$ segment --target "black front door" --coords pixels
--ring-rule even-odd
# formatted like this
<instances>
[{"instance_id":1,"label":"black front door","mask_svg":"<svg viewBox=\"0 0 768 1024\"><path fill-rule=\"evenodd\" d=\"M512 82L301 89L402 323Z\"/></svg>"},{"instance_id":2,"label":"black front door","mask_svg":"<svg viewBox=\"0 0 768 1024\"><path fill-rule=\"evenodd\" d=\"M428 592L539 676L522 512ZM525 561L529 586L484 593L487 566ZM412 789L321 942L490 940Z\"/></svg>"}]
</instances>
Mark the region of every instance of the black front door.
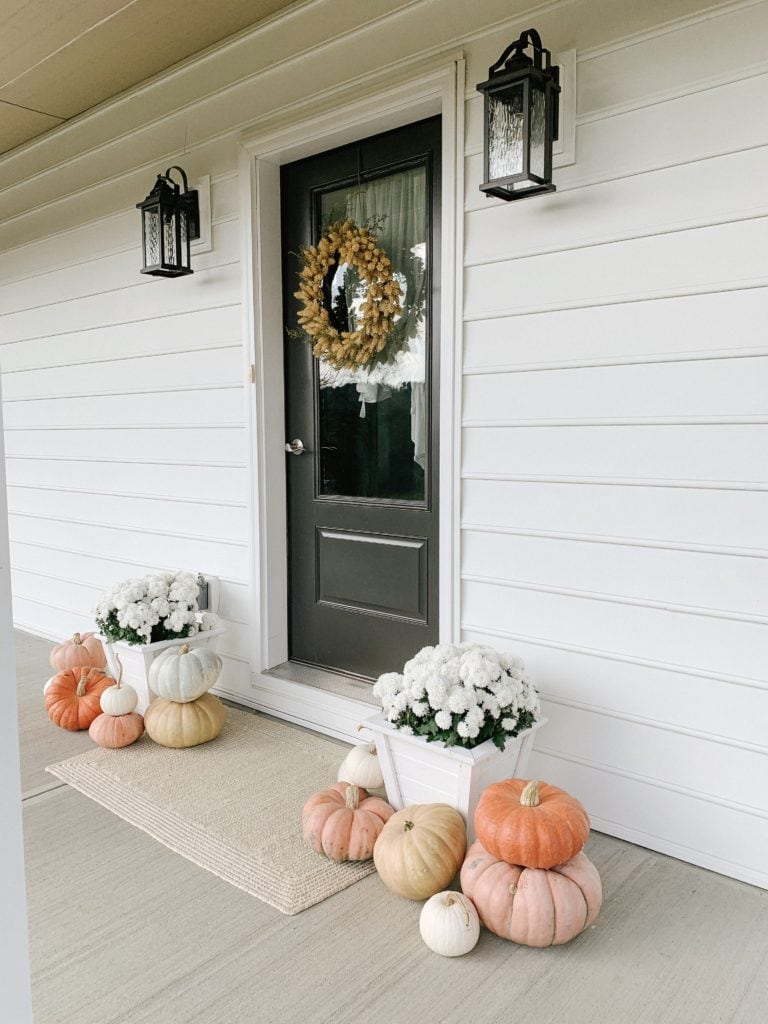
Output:
<instances>
[{"instance_id":1,"label":"black front door","mask_svg":"<svg viewBox=\"0 0 768 1024\"><path fill-rule=\"evenodd\" d=\"M366 677L397 669L422 646L438 642L438 412L440 121L437 117L283 167L281 176L286 389L286 442L301 441L304 451L286 452L288 493L290 659ZM331 225L344 221L370 229L389 258L400 289L402 312L395 320L381 356L355 369L339 369L316 357L297 328L300 251L323 238ZM336 329L354 331L360 322L367 292L353 265L336 261L322 282L326 303Z\"/></svg>"}]
</instances>

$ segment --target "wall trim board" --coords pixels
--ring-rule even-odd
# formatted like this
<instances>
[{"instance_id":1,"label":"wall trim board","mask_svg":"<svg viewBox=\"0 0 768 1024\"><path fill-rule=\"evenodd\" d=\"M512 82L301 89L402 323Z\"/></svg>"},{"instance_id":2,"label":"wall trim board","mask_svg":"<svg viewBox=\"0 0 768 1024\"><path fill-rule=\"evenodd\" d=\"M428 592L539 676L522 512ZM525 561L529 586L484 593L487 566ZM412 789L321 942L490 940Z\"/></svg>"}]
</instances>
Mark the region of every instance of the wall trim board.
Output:
<instances>
[{"instance_id":1,"label":"wall trim board","mask_svg":"<svg viewBox=\"0 0 768 1024\"><path fill-rule=\"evenodd\" d=\"M556 595L604 603L661 610L671 614L692 616L749 623L760 625L768 625L768 616L750 614L723 609L684 605L675 603L581 589L550 586L523 580L490 577L469 573L462 573L461 581L516 590Z\"/></svg>"},{"instance_id":2,"label":"wall trim board","mask_svg":"<svg viewBox=\"0 0 768 1024\"><path fill-rule=\"evenodd\" d=\"M542 690L539 695L543 701L605 717L618 719L652 729L675 733L715 744L761 754L768 755L768 745L754 743L736 738L681 726L670 722L627 713L607 706L578 701L549 694Z\"/></svg>"},{"instance_id":3,"label":"wall trim board","mask_svg":"<svg viewBox=\"0 0 768 1024\"><path fill-rule=\"evenodd\" d=\"M533 646L544 647L638 666L651 668L696 678L700 678L761 691L768 692L768 683L762 680L738 676L731 676L721 673L704 671L695 667L658 660L640 658L606 650L556 642L540 637L534 637L462 622L461 631L489 637L520 642Z\"/></svg>"},{"instance_id":4,"label":"wall trim board","mask_svg":"<svg viewBox=\"0 0 768 1024\"><path fill-rule=\"evenodd\" d=\"M9 515L14 515L22 518L61 523L67 525L85 526L93 529L114 531L164 537L168 537L168 531L123 524L99 522L81 519L70 516L63 518L59 516L13 510L9 510ZM228 547L247 548L246 542L225 538L174 531L174 537L187 540L209 542Z\"/></svg>"},{"instance_id":5,"label":"wall trim board","mask_svg":"<svg viewBox=\"0 0 768 1024\"><path fill-rule=\"evenodd\" d=\"M733 490L760 493L768 491L768 484L736 481L705 481L675 479L633 478L582 476L576 477L537 475L522 475L499 473L462 471L462 480L473 480L571 484L579 485L586 484L611 487L620 486L673 488L699 490Z\"/></svg>"},{"instance_id":6,"label":"wall trim board","mask_svg":"<svg viewBox=\"0 0 768 1024\"><path fill-rule=\"evenodd\" d=\"M591 428L614 427L701 426L733 426L768 423L768 416L758 415L746 416L697 416L582 419L464 419L461 426L468 429L487 429L502 428L506 429L527 428L558 428L587 427Z\"/></svg>"},{"instance_id":7,"label":"wall trim board","mask_svg":"<svg viewBox=\"0 0 768 1024\"><path fill-rule=\"evenodd\" d=\"M462 523L461 530L466 533L489 534L585 543L603 544L635 548L649 548L680 552L688 552L722 556L767 559L768 549L728 547L626 536L618 536L526 529L511 527L470 523Z\"/></svg>"},{"instance_id":8,"label":"wall trim board","mask_svg":"<svg viewBox=\"0 0 768 1024\"><path fill-rule=\"evenodd\" d=\"M634 355L570 360L555 360L548 362L505 364L488 364L465 366L462 371L464 376L494 375L520 373L547 372L561 370L576 370L593 368L697 362L768 357L768 348L757 347L717 350L695 350L676 352L662 352L649 355L638 354Z\"/></svg>"},{"instance_id":9,"label":"wall trim board","mask_svg":"<svg viewBox=\"0 0 768 1024\"><path fill-rule=\"evenodd\" d=\"M768 287L768 277L738 279L711 283L705 285L665 290L602 295L586 300L579 300L515 307L487 312L464 313L464 323L504 319L540 313L553 312L655 301L662 301L678 298L727 292L761 289Z\"/></svg>"},{"instance_id":10,"label":"wall trim board","mask_svg":"<svg viewBox=\"0 0 768 1024\"><path fill-rule=\"evenodd\" d=\"M45 492L64 493L126 499L134 499L210 506L217 507L227 507L247 510L248 503L244 501L240 502L231 500L188 495L182 496L157 493L147 493L78 487L66 486L54 484L40 484L18 482L6 484L9 492L14 489L31 490Z\"/></svg>"}]
</instances>

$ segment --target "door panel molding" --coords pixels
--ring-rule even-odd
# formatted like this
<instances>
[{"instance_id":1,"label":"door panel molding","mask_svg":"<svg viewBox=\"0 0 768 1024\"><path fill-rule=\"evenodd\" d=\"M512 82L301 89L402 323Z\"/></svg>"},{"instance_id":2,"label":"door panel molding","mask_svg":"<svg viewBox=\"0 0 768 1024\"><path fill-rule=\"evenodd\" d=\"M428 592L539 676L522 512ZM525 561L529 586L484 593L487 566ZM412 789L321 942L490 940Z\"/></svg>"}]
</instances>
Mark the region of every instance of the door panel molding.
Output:
<instances>
[{"instance_id":1,"label":"door panel molding","mask_svg":"<svg viewBox=\"0 0 768 1024\"><path fill-rule=\"evenodd\" d=\"M280 209L280 165L436 114L442 115L442 212L440 324L440 610L439 633L441 642L457 638L459 634L459 561L461 338L463 218L464 61L462 55L454 50L424 63L414 61L383 80L380 76L345 85L325 96L324 112L318 115L315 100L308 100L293 116L240 140L239 181L242 217L244 377L254 381L247 389L251 488L253 647L251 653L252 686L258 684L264 671L287 660L287 584L285 480Z\"/></svg>"}]
</instances>

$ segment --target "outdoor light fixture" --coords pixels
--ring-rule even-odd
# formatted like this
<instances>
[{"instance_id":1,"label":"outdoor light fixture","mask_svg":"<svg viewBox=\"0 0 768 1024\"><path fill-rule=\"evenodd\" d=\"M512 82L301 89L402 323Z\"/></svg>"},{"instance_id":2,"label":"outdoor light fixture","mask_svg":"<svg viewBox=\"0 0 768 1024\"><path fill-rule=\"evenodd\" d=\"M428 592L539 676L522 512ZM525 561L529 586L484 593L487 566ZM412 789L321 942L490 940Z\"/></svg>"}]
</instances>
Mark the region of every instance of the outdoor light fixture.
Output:
<instances>
[{"instance_id":1,"label":"outdoor light fixture","mask_svg":"<svg viewBox=\"0 0 768 1024\"><path fill-rule=\"evenodd\" d=\"M163 174L158 176L153 189L144 201L135 205L141 210L142 224L143 264L142 273L162 277L176 277L193 273L190 264L190 241L200 236L200 224L198 191L189 189L186 174L182 168L174 165ZM172 171L178 171L183 180L183 190L170 176Z\"/></svg>"},{"instance_id":2,"label":"outdoor light fixture","mask_svg":"<svg viewBox=\"0 0 768 1024\"><path fill-rule=\"evenodd\" d=\"M529 29L507 47L496 62L490 67L488 80L476 87L484 96L484 183L479 188L488 195L509 201L554 191L556 187L552 182L552 146L558 132L559 67L550 64L551 53L542 46L540 35L535 29ZM534 53L532 58L524 52L530 47Z\"/></svg>"}]
</instances>

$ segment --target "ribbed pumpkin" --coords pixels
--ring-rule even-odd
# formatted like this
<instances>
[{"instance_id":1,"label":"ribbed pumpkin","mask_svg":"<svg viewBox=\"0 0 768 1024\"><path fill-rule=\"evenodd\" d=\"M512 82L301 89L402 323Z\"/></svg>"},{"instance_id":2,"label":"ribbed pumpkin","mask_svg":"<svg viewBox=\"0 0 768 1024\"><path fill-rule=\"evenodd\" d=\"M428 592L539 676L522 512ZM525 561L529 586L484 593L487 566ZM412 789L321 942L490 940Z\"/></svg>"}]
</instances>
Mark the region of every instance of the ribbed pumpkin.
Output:
<instances>
[{"instance_id":1,"label":"ribbed pumpkin","mask_svg":"<svg viewBox=\"0 0 768 1024\"><path fill-rule=\"evenodd\" d=\"M197 700L214 685L222 670L222 659L213 651L206 647L192 648L186 644L164 650L151 664L149 671L149 686L158 696L174 702L181 703Z\"/></svg>"},{"instance_id":2,"label":"ribbed pumpkin","mask_svg":"<svg viewBox=\"0 0 768 1024\"><path fill-rule=\"evenodd\" d=\"M338 781L344 781L370 790L383 788L384 783L375 744L371 743L363 743L353 747L344 759L338 771Z\"/></svg>"},{"instance_id":3,"label":"ribbed pumpkin","mask_svg":"<svg viewBox=\"0 0 768 1024\"><path fill-rule=\"evenodd\" d=\"M377 840L385 824L394 813L394 808L378 797L371 797L364 788L344 782L339 782L313 795L305 804L302 813L303 838L317 853L321 853L336 862L368 860L372 857Z\"/></svg>"},{"instance_id":4,"label":"ribbed pumpkin","mask_svg":"<svg viewBox=\"0 0 768 1024\"><path fill-rule=\"evenodd\" d=\"M210 741L217 737L221 731L226 717L226 710L223 704L213 695L207 693L196 700L182 703L171 701L159 697L152 701L145 713L144 722L147 733L153 740L161 745L174 748L188 748Z\"/></svg>"},{"instance_id":5,"label":"ribbed pumpkin","mask_svg":"<svg viewBox=\"0 0 768 1024\"><path fill-rule=\"evenodd\" d=\"M50 655L50 665L59 672L81 667L89 667L104 668L107 664L105 652L99 639L92 633L75 633L71 639L55 646Z\"/></svg>"},{"instance_id":6,"label":"ribbed pumpkin","mask_svg":"<svg viewBox=\"0 0 768 1024\"><path fill-rule=\"evenodd\" d=\"M464 893L472 900L484 925L500 937L533 947L545 947L566 943L592 924L599 912L602 899L602 889L598 871L584 853L580 853L566 862L550 869L535 869L512 865L495 858L477 841L470 848L461 871L461 886Z\"/></svg>"},{"instance_id":7,"label":"ribbed pumpkin","mask_svg":"<svg viewBox=\"0 0 768 1024\"><path fill-rule=\"evenodd\" d=\"M391 891L407 899L418 900L426 899L446 888L458 871L463 859L466 847L466 827L460 813L447 804L437 803L411 806L395 813L385 825L374 849L374 863L381 878Z\"/></svg>"},{"instance_id":8,"label":"ribbed pumpkin","mask_svg":"<svg viewBox=\"0 0 768 1024\"><path fill-rule=\"evenodd\" d=\"M101 713L100 698L104 691L115 683L114 679L106 675L100 668L84 667L60 672L50 680L45 693L45 707L51 720L58 726L71 731L88 729L95 718Z\"/></svg>"},{"instance_id":9,"label":"ribbed pumpkin","mask_svg":"<svg viewBox=\"0 0 768 1024\"><path fill-rule=\"evenodd\" d=\"M580 802L561 789L543 782L512 778L488 786L481 796L474 814L475 833L485 849L496 858L512 864L545 869L564 863L581 851L588 837L590 824L586 811Z\"/></svg>"},{"instance_id":10,"label":"ribbed pumpkin","mask_svg":"<svg viewBox=\"0 0 768 1024\"><path fill-rule=\"evenodd\" d=\"M90 738L98 745L105 748L116 749L125 747L136 741L144 733L144 721L141 715L133 712L115 716L107 713L100 714L91 724L89 730Z\"/></svg>"}]
</instances>

